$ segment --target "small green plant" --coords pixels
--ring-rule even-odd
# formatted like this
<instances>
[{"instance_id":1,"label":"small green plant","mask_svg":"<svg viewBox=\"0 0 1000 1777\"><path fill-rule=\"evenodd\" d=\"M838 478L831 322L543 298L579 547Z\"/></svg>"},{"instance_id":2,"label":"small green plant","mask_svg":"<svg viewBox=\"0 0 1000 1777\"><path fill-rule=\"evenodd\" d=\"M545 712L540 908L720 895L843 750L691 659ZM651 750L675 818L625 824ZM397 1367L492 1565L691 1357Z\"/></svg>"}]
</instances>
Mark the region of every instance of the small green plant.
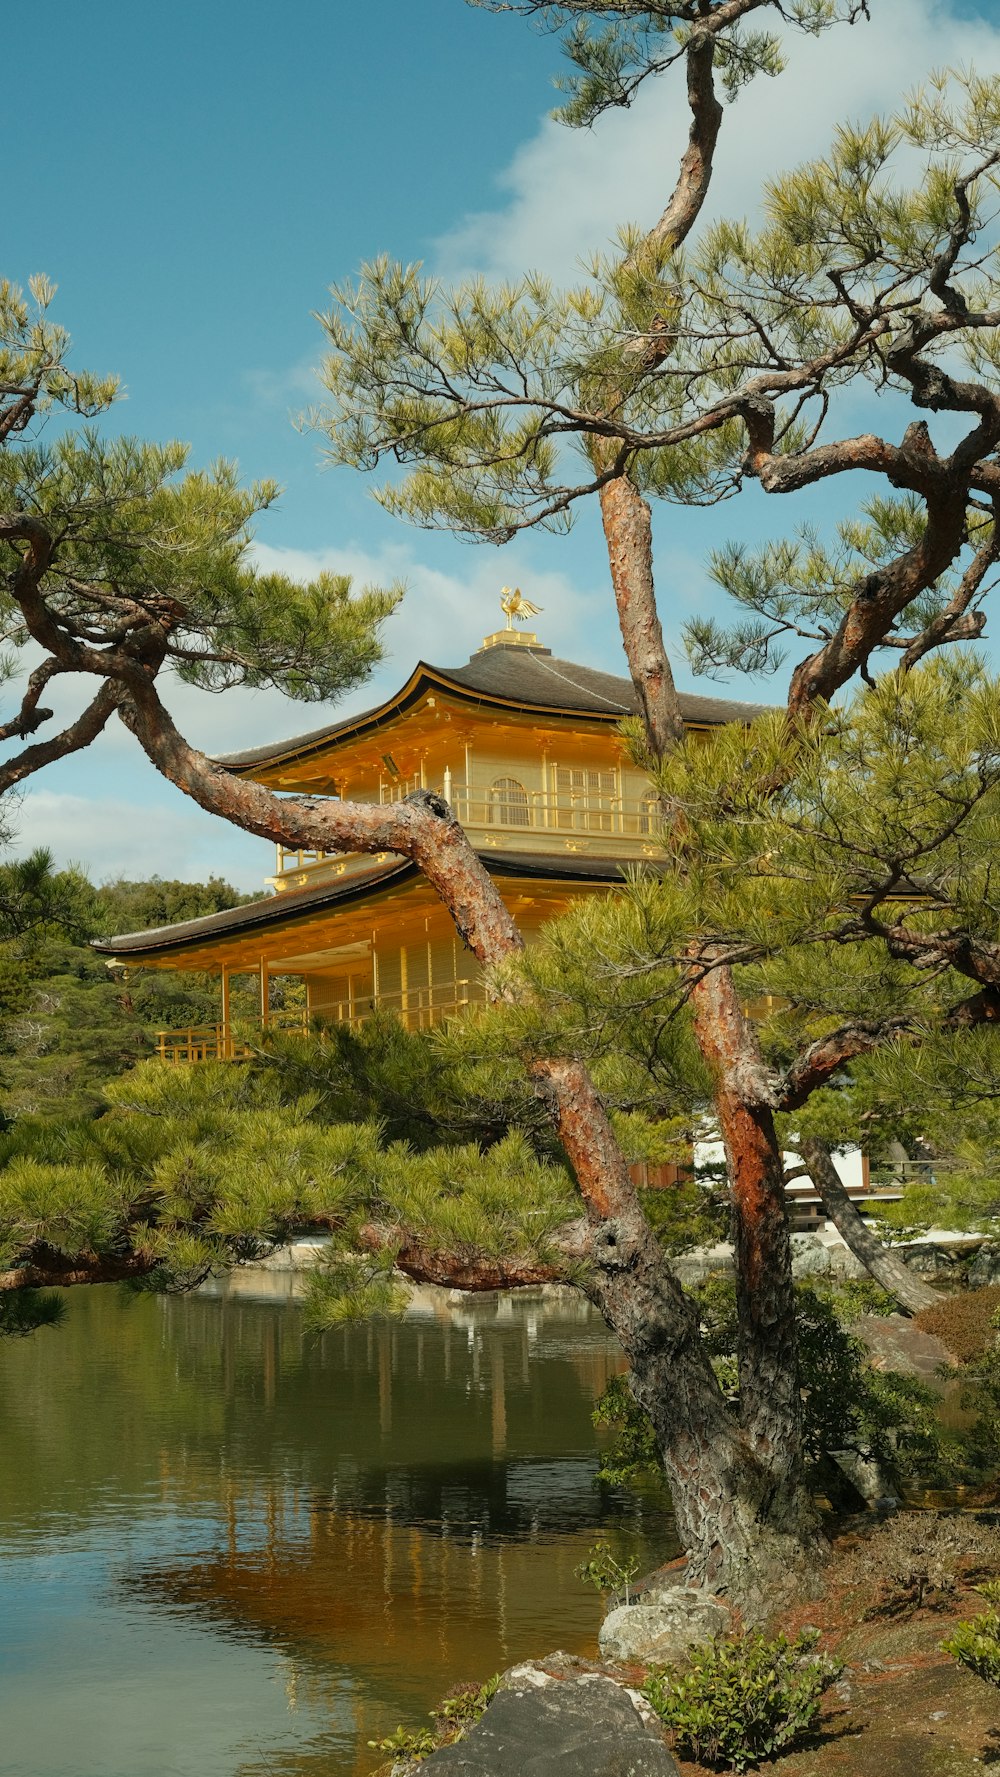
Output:
<instances>
[{"instance_id":1,"label":"small green plant","mask_svg":"<svg viewBox=\"0 0 1000 1777\"><path fill-rule=\"evenodd\" d=\"M368 1747L393 1757L421 1761L436 1749L437 1742L433 1734L428 1730L421 1729L410 1731L398 1726L393 1734L381 1739L368 1741Z\"/></svg>"},{"instance_id":2,"label":"small green plant","mask_svg":"<svg viewBox=\"0 0 1000 1777\"><path fill-rule=\"evenodd\" d=\"M574 1569L575 1575L586 1583L593 1585L601 1594L615 1592L623 1587L625 1594L625 1603L629 1604L629 1587L639 1568L639 1560L632 1556L622 1563L617 1560L609 1544L601 1542L591 1548L587 1559Z\"/></svg>"},{"instance_id":3,"label":"small green plant","mask_svg":"<svg viewBox=\"0 0 1000 1777\"><path fill-rule=\"evenodd\" d=\"M986 1682L1000 1689L1000 1581L992 1581L975 1588L988 1603L987 1610L974 1618L960 1622L951 1637L941 1643L942 1650Z\"/></svg>"},{"instance_id":4,"label":"small green plant","mask_svg":"<svg viewBox=\"0 0 1000 1777\"><path fill-rule=\"evenodd\" d=\"M666 1669L649 1678L644 1693L662 1720L673 1731L677 1750L712 1768L742 1772L780 1753L815 1725L823 1693L841 1669L825 1655L811 1656L819 1632L804 1631L791 1641L783 1633L770 1641L756 1631L739 1636L725 1637L691 1647L686 1671Z\"/></svg>"},{"instance_id":5,"label":"small green plant","mask_svg":"<svg viewBox=\"0 0 1000 1777\"><path fill-rule=\"evenodd\" d=\"M495 1696L499 1687L500 1677L498 1672L479 1686L472 1685L464 1686L455 1695L445 1698L434 1713L439 1721L464 1730L478 1722Z\"/></svg>"},{"instance_id":6,"label":"small green plant","mask_svg":"<svg viewBox=\"0 0 1000 1777\"><path fill-rule=\"evenodd\" d=\"M496 1673L479 1686L473 1684L462 1686L455 1694L444 1699L431 1714L435 1724L435 1731L426 1729L408 1730L399 1725L392 1735L366 1743L370 1748L388 1755L391 1761L403 1759L419 1763L441 1746L460 1740L468 1729L477 1723L495 1696L500 1685L500 1674Z\"/></svg>"}]
</instances>

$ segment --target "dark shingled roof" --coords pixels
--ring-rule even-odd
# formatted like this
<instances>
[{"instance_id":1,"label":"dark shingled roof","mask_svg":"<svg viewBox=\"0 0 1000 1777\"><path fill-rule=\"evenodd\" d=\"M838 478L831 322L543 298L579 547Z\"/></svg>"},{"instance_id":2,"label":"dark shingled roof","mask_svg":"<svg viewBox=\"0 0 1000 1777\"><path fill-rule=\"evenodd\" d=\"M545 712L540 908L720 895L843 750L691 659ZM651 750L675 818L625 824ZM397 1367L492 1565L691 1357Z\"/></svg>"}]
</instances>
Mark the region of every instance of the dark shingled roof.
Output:
<instances>
[{"instance_id":1,"label":"dark shingled roof","mask_svg":"<svg viewBox=\"0 0 1000 1777\"><path fill-rule=\"evenodd\" d=\"M450 687L469 701L514 703L529 710L571 714L578 713L615 722L638 709L632 680L550 656L549 651L521 645L497 645L475 654L465 667L441 668L420 661L410 681L393 698L362 713L293 738L225 756L218 762L239 769L319 750L325 744L380 725L393 714L415 702L423 692L436 686ZM680 692L679 699L683 720L692 725L718 725L735 721L748 722L764 711L766 705Z\"/></svg>"},{"instance_id":2,"label":"dark shingled roof","mask_svg":"<svg viewBox=\"0 0 1000 1777\"><path fill-rule=\"evenodd\" d=\"M185 950L212 938L221 938L303 919L326 908L346 904L389 886L401 884L420 875L416 865L405 859L392 859L352 873L349 877L300 889L287 890L261 900L168 926L92 941L92 947L104 956L123 957ZM583 855L506 853L491 851L480 857L492 876L530 880L621 882L625 868L634 867L634 861Z\"/></svg>"}]
</instances>

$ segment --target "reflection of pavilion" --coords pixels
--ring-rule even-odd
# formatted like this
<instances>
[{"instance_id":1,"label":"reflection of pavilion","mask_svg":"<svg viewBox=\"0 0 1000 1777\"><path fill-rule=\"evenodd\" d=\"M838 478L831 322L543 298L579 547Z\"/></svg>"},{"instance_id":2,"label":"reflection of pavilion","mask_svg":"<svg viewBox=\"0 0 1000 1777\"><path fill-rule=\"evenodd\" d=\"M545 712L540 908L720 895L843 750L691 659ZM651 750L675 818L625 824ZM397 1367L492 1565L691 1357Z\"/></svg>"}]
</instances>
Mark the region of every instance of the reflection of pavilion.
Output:
<instances>
[{"instance_id":1,"label":"reflection of pavilion","mask_svg":"<svg viewBox=\"0 0 1000 1777\"><path fill-rule=\"evenodd\" d=\"M593 1643L597 1602L571 1573L597 1532L642 1531L641 1509L595 1493L591 1402L622 1359L605 1326L581 1301L552 1294L450 1305L444 1292L427 1293L408 1322L344 1328L304 1341L298 1308L229 1297L140 1298L126 1313L111 1290L77 1296L57 1341L22 1342L6 1355L5 1436L0 1448L0 1527L15 1558L37 1547L41 1522L64 1563L84 1558L97 1581L83 1658L99 1666L102 1610L138 1605L150 1661L158 1658L157 1624L183 1624L272 1651L279 1680L304 1707L288 1728L288 1752L247 1759L246 1777L318 1777L351 1772L355 1746L421 1716L459 1680L481 1678L520 1653Z\"/></svg>"},{"instance_id":2,"label":"reflection of pavilion","mask_svg":"<svg viewBox=\"0 0 1000 1777\"><path fill-rule=\"evenodd\" d=\"M297 1427L309 1427L313 1458L286 1478L246 1476L227 1489L221 1538L197 1557L135 1570L127 1583L143 1597L276 1649L289 1664L297 1694L322 1711L349 1713L359 1749L358 1773L371 1769L365 1743L404 1722L419 1724L431 1702L465 1680L480 1679L520 1656L548 1651L558 1621L558 1640L572 1650L593 1651L600 1614L596 1599L574 1576L610 1503L594 1490L589 1408L622 1360L588 1305L569 1292L533 1292L530 1299L449 1300L444 1291L421 1291L409 1321L340 1329L301 1349L302 1367L291 1366L285 1341L298 1321L294 1311L209 1298L164 1306L167 1322L205 1316L200 1346L229 1322L222 1362L228 1398L242 1423L249 1357L277 1447L287 1447L276 1422L290 1409ZM604 1523L613 1540L620 1533L622 1504L616 1501ZM629 1537L642 1529L641 1507L628 1505Z\"/></svg>"},{"instance_id":3,"label":"reflection of pavilion","mask_svg":"<svg viewBox=\"0 0 1000 1777\"><path fill-rule=\"evenodd\" d=\"M276 1648L287 1661L297 1696L321 1709L349 1710L359 1749L358 1772L372 1767L363 1750L366 1740L391 1731L400 1719L419 1724L431 1702L462 1682L479 1680L519 1657L550 1651L553 1619L560 1622L559 1640L569 1651L594 1652L600 1605L572 1572L595 1538L592 1524L545 1537L544 1559L539 1561L539 1537L515 1543L437 1534L393 1516L325 1508L311 1511L278 1489L265 1499L233 1500L228 1539L222 1547L183 1562L133 1572L126 1584L154 1607L183 1610L230 1633ZM246 1542L240 1519L246 1509ZM341 1686L349 1671L349 1695Z\"/></svg>"}]
</instances>

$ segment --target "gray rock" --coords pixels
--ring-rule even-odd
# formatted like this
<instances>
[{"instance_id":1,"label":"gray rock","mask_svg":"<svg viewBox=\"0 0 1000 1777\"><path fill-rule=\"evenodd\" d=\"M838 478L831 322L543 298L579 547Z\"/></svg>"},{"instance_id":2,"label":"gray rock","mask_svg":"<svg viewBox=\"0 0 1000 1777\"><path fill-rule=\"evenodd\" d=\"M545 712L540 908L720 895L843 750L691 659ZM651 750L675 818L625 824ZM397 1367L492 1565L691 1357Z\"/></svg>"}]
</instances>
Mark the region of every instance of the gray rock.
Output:
<instances>
[{"instance_id":1,"label":"gray rock","mask_svg":"<svg viewBox=\"0 0 1000 1777\"><path fill-rule=\"evenodd\" d=\"M940 1374L941 1366L954 1366L955 1358L941 1339L914 1326L913 1322L900 1315L895 1314L885 1317L864 1315L852 1326L852 1332L867 1346L873 1366L878 1369L899 1371L915 1376L942 1391L946 1383Z\"/></svg>"},{"instance_id":2,"label":"gray rock","mask_svg":"<svg viewBox=\"0 0 1000 1777\"><path fill-rule=\"evenodd\" d=\"M898 1254L904 1261L908 1269L919 1275L929 1278L939 1278L957 1281L959 1270L959 1261L955 1253L939 1246L927 1243L904 1246L898 1249Z\"/></svg>"},{"instance_id":3,"label":"gray rock","mask_svg":"<svg viewBox=\"0 0 1000 1777\"><path fill-rule=\"evenodd\" d=\"M830 1452L830 1456L865 1501L872 1503L893 1495L889 1478L881 1464L874 1460L865 1458L854 1450L835 1450Z\"/></svg>"},{"instance_id":4,"label":"gray rock","mask_svg":"<svg viewBox=\"0 0 1000 1777\"><path fill-rule=\"evenodd\" d=\"M537 1682L535 1677L522 1689L508 1688L500 1691L478 1724L459 1742L434 1752L420 1767L421 1772L450 1773L452 1777L678 1777L677 1768L658 1730L644 1722L627 1691L606 1677L592 1674L561 1681Z\"/></svg>"},{"instance_id":5,"label":"gray rock","mask_svg":"<svg viewBox=\"0 0 1000 1777\"><path fill-rule=\"evenodd\" d=\"M728 1623L728 1613L715 1595L692 1588L665 1586L652 1588L644 1594L644 1603L612 1609L600 1629L599 1645L604 1658L623 1662L670 1664L682 1659L692 1643L707 1640L722 1631Z\"/></svg>"},{"instance_id":6,"label":"gray rock","mask_svg":"<svg viewBox=\"0 0 1000 1777\"><path fill-rule=\"evenodd\" d=\"M830 1248L808 1233L795 1233L790 1236L792 1255L792 1274L798 1278L829 1274L832 1267L831 1253Z\"/></svg>"},{"instance_id":7,"label":"gray rock","mask_svg":"<svg viewBox=\"0 0 1000 1777\"><path fill-rule=\"evenodd\" d=\"M967 1279L970 1288L985 1288L1000 1282L1000 1247L989 1245L983 1245L969 1264Z\"/></svg>"},{"instance_id":8,"label":"gray rock","mask_svg":"<svg viewBox=\"0 0 1000 1777\"><path fill-rule=\"evenodd\" d=\"M857 1279L868 1275L867 1267L846 1245L832 1242L829 1248L831 1274L838 1279Z\"/></svg>"}]
</instances>

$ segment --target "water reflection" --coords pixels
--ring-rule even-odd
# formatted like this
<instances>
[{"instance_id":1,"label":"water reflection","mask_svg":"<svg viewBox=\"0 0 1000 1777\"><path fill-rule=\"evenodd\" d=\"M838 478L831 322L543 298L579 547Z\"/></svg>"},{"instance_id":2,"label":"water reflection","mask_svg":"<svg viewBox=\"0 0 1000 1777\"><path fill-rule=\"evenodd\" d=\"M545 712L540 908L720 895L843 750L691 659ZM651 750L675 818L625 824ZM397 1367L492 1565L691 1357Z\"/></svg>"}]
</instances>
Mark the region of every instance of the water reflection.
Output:
<instances>
[{"instance_id":1,"label":"water reflection","mask_svg":"<svg viewBox=\"0 0 1000 1777\"><path fill-rule=\"evenodd\" d=\"M305 1339L287 1278L254 1279L270 1301L241 1290L126 1306L112 1291L79 1292L64 1330L0 1349L0 1570L9 1604L0 1629L0 1693L6 1758L21 1777L283 1776L365 1772L374 1761L364 1742L422 1714L449 1686L555 1645L591 1650L600 1608L572 1574L598 1529L651 1561L670 1552L669 1527L631 1497L599 1493L590 1406L622 1360L602 1323L576 1295L450 1301L441 1291L418 1294L409 1317Z\"/></svg>"}]
</instances>

